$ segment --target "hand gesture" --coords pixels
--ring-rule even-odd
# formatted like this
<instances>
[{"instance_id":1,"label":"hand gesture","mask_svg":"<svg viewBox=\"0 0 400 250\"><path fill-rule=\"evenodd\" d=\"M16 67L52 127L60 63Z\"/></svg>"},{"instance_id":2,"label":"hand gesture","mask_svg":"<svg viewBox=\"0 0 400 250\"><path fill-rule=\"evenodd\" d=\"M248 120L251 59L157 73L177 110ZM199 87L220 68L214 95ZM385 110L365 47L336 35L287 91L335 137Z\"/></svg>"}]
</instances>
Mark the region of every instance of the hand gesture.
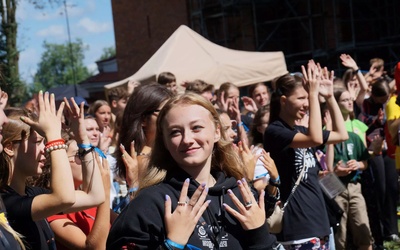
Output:
<instances>
[{"instance_id":1,"label":"hand gesture","mask_svg":"<svg viewBox=\"0 0 400 250\"><path fill-rule=\"evenodd\" d=\"M327 68L325 67L324 67L321 72L320 79L319 94L325 98L325 99L330 98L333 94L333 87L334 71L329 72Z\"/></svg>"},{"instance_id":2,"label":"hand gesture","mask_svg":"<svg viewBox=\"0 0 400 250\"><path fill-rule=\"evenodd\" d=\"M248 179L251 180L254 178L254 174L257 161L260 156L255 153L257 152L253 152L252 148L248 148L247 143L242 142L244 141L239 141L238 144L238 152L239 156L241 159L245 168L245 172Z\"/></svg>"},{"instance_id":3,"label":"hand gesture","mask_svg":"<svg viewBox=\"0 0 400 250\"><path fill-rule=\"evenodd\" d=\"M111 183L110 178L110 170L108 160L100 160L99 154L94 154L97 165L99 168L102 179L105 194L109 196L110 192Z\"/></svg>"},{"instance_id":4,"label":"hand gesture","mask_svg":"<svg viewBox=\"0 0 400 250\"><path fill-rule=\"evenodd\" d=\"M112 140L111 135L111 128L109 126L105 126L103 129L103 133L101 135L100 133L99 145L98 147L104 152L108 152L108 149L111 144Z\"/></svg>"},{"instance_id":5,"label":"hand gesture","mask_svg":"<svg viewBox=\"0 0 400 250\"><path fill-rule=\"evenodd\" d=\"M356 63L352 57L350 55L346 54L341 54L340 57L341 61L342 59L342 64L346 67L352 69L354 71L358 69L359 69Z\"/></svg>"},{"instance_id":6,"label":"hand gesture","mask_svg":"<svg viewBox=\"0 0 400 250\"><path fill-rule=\"evenodd\" d=\"M90 144L90 141L87 135L86 128L84 120L84 103L82 102L80 107L79 107L72 96L71 101L71 106L67 99L67 98L64 97L64 101L66 106L66 117L70 122L70 127L78 144Z\"/></svg>"},{"instance_id":7,"label":"hand gesture","mask_svg":"<svg viewBox=\"0 0 400 250\"><path fill-rule=\"evenodd\" d=\"M316 65L315 64L313 60L310 60L307 66L307 71L306 68L302 65L301 67L303 76L305 81L304 86L308 91L311 94L315 93L316 95L319 91L319 79L320 71Z\"/></svg>"},{"instance_id":8,"label":"hand gesture","mask_svg":"<svg viewBox=\"0 0 400 250\"><path fill-rule=\"evenodd\" d=\"M138 180L139 169L139 165L137 157L137 153L136 153L134 145L134 141L131 142L130 150L130 154L126 151L124 146L122 145L124 144L120 144L120 148L122 155L122 160L125 166L126 171L126 181L129 187L134 187L136 183Z\"/></svg>"},{"instance_id":9,"label":"hand gesture","mask_svg":"<svg viewBox=\"0 0 400 250\"><path fill-rule=\"evenodd\" d=\"M231 100L229 99L225 99L225 91L222 91L220 95L220 97L217 103L220 110L223 111L228 112L228 108L230 105Z\"/></svg>"},{"instance_id":10,"label":"hand gesture","mask_svg":"<svg viewBox=\"0 0 400 250\"><path fill-rule=\"evenodd\" d=\"M243 101L244 107L247 111L255 113L258 109L256 104L254 100L252 98L245 96L244 96L240 99Z\"/></svg>"},{"instance_id":11,"label":"hand gesture","mask_svg":"<svg viewBox=\"0 0 400 250\"><path fill-rule=\"evenodd\" d=\"M196 225L203 213L209 205L210 201L205 201L208 192L208 188L205 188L205 184L200 185L187 203L187 196L190 179L186 179L183 185L176 209L172 213L171 208L171 198L166 194L165 209L165 214L164 219L166 228L167 238L174 242L185 246L193 232Z\"/></svg>"},{"instance_id":12,"label":"hand gesture","mask_svg":"<svg viewBox=\"0 0 400 250\"><path fill-rule=\"evenodd\" d=\"M61 119L65 103L63 101L60 105L58 111L56 111L55 98L54 94L50 94L47 92L45 92L44 96L41 90L38 95L39 111L39 118L37 122L32 121L30 118L23 116L20 119L34 129L38 133L49 141L61 138Z\"/></svg>"},{"instance_id":13,"label":"hand gesture","mask_svg":"<svg viewBox=\"0 0 400 250\"><path fill-rule=\"evenodd\" d=\"M241 119L241 114L239 106L239 101L240 100L236 99L236 98L229 102L228 111L228 116L234 119L239 123L240 123Z\"/></svg>"},{"instance_id":14,"label":"hand gesture","mask_svg":"<svg viewBox=\"0 0 400 250\"><path fill-rule=\"evenodd\" d=\"M266 152L263 148L262 153L262 154L259 159L262 161L265 168L268 172L271 178L271 179L275 180L278 178L279 174L276 166L274 161L270 156L269 152Z\"/></svg>"},{"instance_id":15,"label":"hand gesture","mask_svg":"<svg viewBox=\"0 0 400 250\"><path fill-rule=\"evenodd\" d=\"M337 176L341 177L349 175L352 171L352 169L349 169L345 163L341 160L336 164L335 170L334 168L334 172L335 172Z\"/></svg>"},{"instance_id":16,"label":"hand gesture","mask_svg":"<svg viewBox=\"0 0 400 250\"><path fill-rule=\"evenodd\" d=\"M351 171L355 171L359 169L360 167L360 165L358 161L351 159L353 160L349 160L346 164L347 168L351 170Z\"/></svg>"},{"instance_id":17,"label":"hand gesture","mask_svg":"<svg viewBox=\"0 0 400 250\"><path fill-rule=\"evenodd\" d=\"M8 95L5 91L1 91L1 87L0 90L0 108L5 109L7 105L8 99Z\"/></svg>"},{"instance_id":18,"label":"hand gesture","mask_svg":"<svg viewBox=\"0 0 400 250\"><path fill-rule=\"evenodd\" d=\"M265 191L263 190L260 192L258 204L250 188L244 178L242 180L238 180L237 183L244 202L244 205L229 188L228 194L239 211L235 210L228 205L224 203L223 205L228 213L235 217L240 223L244 230L250 230L258 228L262 226L265 222L266 218L264 200Z\"/></svg>"}]
</instances>

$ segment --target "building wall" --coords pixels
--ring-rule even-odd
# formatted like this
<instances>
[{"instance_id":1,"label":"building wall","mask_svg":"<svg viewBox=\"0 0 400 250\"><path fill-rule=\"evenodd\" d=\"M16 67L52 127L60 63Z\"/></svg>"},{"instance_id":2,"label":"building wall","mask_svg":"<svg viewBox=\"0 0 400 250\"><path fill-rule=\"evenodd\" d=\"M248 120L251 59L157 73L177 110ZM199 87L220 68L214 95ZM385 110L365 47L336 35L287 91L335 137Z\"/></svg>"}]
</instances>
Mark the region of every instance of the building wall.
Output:
<instances>
[{"instance_id":1,"label":"building wall","mask_svg":"<svg viewBox=\"0 0 400 250\"><path fill-rule=\"evenodd\" d=\"M186 1L182 0L170 0L166 1L152 0L112 0L112 6L116 46L116 54L118 66L118 75L121 80L135 73L157 50L180 25L188 25L188 14Z\"/></svg>"}]
</instances>

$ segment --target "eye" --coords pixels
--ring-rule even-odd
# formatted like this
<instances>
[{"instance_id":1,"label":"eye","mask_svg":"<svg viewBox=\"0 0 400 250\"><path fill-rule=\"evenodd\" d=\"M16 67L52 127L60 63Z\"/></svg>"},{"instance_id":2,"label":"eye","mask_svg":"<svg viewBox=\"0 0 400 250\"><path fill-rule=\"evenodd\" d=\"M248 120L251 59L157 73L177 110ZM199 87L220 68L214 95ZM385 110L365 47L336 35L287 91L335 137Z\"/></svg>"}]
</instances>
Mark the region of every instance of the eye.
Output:
<instances>
[{"instance_id":1,"label":"eye","mask_svg":"<svg viewBox=\"0 0 400 250\"><path fill-rule=\"evenodd\" d=\"M195 132L199 132L203 127L199 125L195 125L195 127L194 125L192 130Z\"/></svg>"},{"instance_id":2,"label":"eye","mask_svg":"<svg viewBox=\"0 0 400 250\"><path fill-rule=\"evenodd\" d=\"M172 129L174 130L170 130L172 131L169 133L171 137L175 137L180 135L180 130L176 129Z\"/></svg>"}]
</instances>

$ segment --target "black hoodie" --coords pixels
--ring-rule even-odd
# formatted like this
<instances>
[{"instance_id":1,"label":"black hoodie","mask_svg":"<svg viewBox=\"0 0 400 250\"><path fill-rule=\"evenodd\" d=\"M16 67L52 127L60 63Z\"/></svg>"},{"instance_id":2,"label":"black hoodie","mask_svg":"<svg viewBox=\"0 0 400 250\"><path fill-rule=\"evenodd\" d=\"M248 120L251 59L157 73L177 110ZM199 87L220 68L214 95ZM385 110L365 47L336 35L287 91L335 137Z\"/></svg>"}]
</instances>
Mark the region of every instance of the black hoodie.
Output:
<instances>
[{"instance_id":1,"label":"black hoodie","mask_svg":"<svg viewBox=\"0 0 400 250\"><path fill-rule=\"evenodd\" d=\"M166 238L164 219L164 211L165 195L168 194L171 198L173 212L176 208L177 204L183 184L186 178L190 178L190 182L188 194L190 198L200 184L183 171L179 170L173 174L168 174L162 183L143 189L135 199L131 201L114 222L110 231L107 242L107 249L156 249L163 245ZM197 247L191 249L272 249L276 241L275 235L269 234L268 229L266 224L256 229L245 231L237 220L227 212L222 205L224 202L236 210L236 207L226 192L230 188L236 196L242 199L235 179L231 177L227 177L221 171L213 174L217 181L215 185L209 189L207 200L212 200L202 217L206 221L201 224L199 221L188 241L187 246Z\"/></svg>"}]
</instances>

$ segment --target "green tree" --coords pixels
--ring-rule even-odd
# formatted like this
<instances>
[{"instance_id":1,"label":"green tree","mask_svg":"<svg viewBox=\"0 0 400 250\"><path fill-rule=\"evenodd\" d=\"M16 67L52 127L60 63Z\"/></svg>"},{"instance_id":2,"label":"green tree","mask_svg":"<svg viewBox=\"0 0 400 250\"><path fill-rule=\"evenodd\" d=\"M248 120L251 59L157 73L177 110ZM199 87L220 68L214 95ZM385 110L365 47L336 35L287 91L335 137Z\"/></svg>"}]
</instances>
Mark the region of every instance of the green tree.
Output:
<instances>
[{"instance_id":1,"label":"green tree","mask_svg":"<svg viewBox=\"0 0 400 250\"><path fill-rule=\"evenodd\" d=\"M45 50L41 56L41 60L38 65L38 69L34 77L34 83L32 89L35 92L41 89L46 90L52 87L69 84L76 84L88 78L90 74L86 66L85 68L83 61L84 59L84 51L88 49L88 47L84 46L82 40L78 39L69 45L67 41L65 44L55 44L44 42L43 46Z\"/></svg>"},{"instance_id":2,"label":"green tree","mask_svg":"<svg viewBox=\"0 0 400 250\"><path fill-rule=\"evenodd\" d=\"M103 52L100 58L98 59L101 60L107 59L116 55L116 51L114 46L110 46L110 47L103 48Z\"/></svg>"},{"instance_id":3,"label":"green tree","mask_svg":"<svg viewBox=\"0 0 400 250\"><path fill-rule=\"evenodd\" d=\"M21 104L26 96L27 90L26 85L20 80L18 63L19 61L19 52L17 48L17 27L18 27L15 16L18 2L17 0L2 0L0 3L0 16L1 20L0 31L0 54L1 74L0 81L2 89L9 94L9 102L12 104Z\"/></svg>"}]
</instances>

